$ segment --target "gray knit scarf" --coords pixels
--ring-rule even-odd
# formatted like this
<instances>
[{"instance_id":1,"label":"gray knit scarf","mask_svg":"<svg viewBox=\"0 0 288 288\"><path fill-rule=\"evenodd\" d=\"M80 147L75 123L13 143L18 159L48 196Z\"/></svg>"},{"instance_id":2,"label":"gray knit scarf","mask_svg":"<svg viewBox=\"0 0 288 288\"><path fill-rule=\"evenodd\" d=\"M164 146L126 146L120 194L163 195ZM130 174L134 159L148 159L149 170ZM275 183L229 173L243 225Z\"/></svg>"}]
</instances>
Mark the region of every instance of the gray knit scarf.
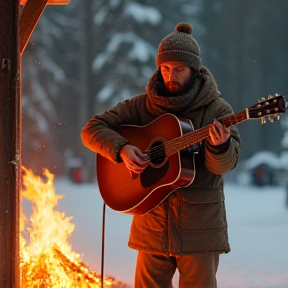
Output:
<instances>
[{"instance_id":1,"label":"gray knit scarf","mask_svg":"<svg viewBox=\"0 0 288 288\"><path fill-rule=\"evenodd\" d=\"M171 113L179 116L183 113L190 108L194 100L201 90L204 84L204 80L201 74L196 74L193 78L187 92L182 95L172 97L168 95L165 95L165 87L163 79L159 70L157 70L150 79L146 87L147 93L146 105L149 112L154 115L157 116L161 115L165 113Z\"/></svg>"}]
</instances>

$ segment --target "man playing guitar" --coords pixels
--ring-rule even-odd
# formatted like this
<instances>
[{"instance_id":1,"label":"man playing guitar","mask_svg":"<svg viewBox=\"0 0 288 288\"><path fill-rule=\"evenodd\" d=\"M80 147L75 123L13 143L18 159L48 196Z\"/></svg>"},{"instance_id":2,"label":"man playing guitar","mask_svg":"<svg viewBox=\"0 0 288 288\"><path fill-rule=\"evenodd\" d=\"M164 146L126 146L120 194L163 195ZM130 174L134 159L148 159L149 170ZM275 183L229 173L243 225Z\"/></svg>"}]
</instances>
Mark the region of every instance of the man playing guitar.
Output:
<instances>
[{"instance_id":1,"label":"man playing guitar","mask_svg":"<svg viewBox=\"0 0 288 288\"><path fill-rule=\"evenodd\" d=\"M98 181L100 190L106 190L101 196L124 213L134 214L133 218L128 246L138 251L134 288L165 288L172 287L172 278L177 268L179 272L179 287L217 288L216 275L220 254L230 252L223 187L223 174L233 169L238 162L240 151L240 137L237 127L214 120L234 114L231 107L221 96L211 72L206 68L200 66L200 53L198 44L192 36L192 27L186 23L179 23L173 32L164 38L159 45L156 63L157 69L148 82L145 93L124 101L101 115L96 115L87 123L82 132L83 143L90 149L100 155L97 159ZM182 144L186 128L179 129L180 125L194 131L203 131L199 143ZM143 127L140 133L135 137L137 127ZM108 199L107 195L114 189L116 193ZM110 170L112 175L105 179ZM106 168L106 173L100 172Z\"/></svg>"}]
</instances>

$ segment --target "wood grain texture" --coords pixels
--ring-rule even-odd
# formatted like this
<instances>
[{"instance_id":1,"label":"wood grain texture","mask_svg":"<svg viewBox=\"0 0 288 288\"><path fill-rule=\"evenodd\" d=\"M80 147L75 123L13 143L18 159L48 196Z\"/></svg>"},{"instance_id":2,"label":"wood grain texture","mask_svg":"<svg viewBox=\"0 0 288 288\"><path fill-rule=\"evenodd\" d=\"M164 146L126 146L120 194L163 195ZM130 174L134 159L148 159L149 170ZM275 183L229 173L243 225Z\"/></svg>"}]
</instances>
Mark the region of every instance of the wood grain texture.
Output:
<instances>
[{"instance_id":1,"label":"wood grain texture","mask_svg":"<svg viewBox=\"0 0 288 288\"><path fill-rule=\"evenodd\" d=\"M1 0L0 5L0 101L0 169L1 173L0 182L0 288L19 288L20 275L19 270L19 210L20 205L19 190L20 177L19 168L21 167L20 154L21 117L20 88L20 67L18 43L19 4L17 1L5 0Z\"/></svg>"}]
</instances>

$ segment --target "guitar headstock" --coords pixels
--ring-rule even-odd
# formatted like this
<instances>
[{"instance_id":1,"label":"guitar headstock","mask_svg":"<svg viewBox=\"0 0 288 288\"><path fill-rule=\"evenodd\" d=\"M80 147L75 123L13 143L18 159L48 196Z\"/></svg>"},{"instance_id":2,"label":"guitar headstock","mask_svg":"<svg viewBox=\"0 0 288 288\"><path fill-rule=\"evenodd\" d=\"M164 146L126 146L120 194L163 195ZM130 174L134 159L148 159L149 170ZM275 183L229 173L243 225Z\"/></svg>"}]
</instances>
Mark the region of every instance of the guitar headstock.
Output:
<instances>
[{"instance_id":1,"label":"guitar headstock","mask_svg":"<svg viewBox=\"0 0 288 288\"><path fill-rule=\"evenodd\" d=\"M250 118L260 118L263 125L266 121L266 118L272 122L276 119L279 120L280 118L280 114L285 112L288 107L288 101L287 96L283 96L280 94L275 94L275 96L273 96L269 95L267 99L263 98L259 99L257 104L253 106L248 109L249 117Z\"/></svg>"}]
</instances>

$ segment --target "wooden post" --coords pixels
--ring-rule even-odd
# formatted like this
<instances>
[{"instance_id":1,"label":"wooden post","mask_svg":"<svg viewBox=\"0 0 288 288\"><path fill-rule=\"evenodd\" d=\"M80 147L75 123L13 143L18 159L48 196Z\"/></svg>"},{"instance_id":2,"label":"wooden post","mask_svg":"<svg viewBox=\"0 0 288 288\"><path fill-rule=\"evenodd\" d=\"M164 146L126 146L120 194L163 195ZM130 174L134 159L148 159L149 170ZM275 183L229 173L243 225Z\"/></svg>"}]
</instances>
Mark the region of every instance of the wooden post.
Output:
<instances>
[{"instance_id":1,"label":"wooden post","mask_svg":"<svg viewBox=\"0 0 288 288\"><path fill-rule=\"evenodd\" d=\"M20 67L18 39L19 32L19 4L17 0L1 0L0 3L0 98L0 197L0 288L19 288L20 277L19 256L19 230L20 190L21 148L20 150L21 126L20 79Z\"/></svg>"},{"instance_id":2,"label":"wooden post","mask_svg":"<svg viewBox=\"0 0 288 288\"><path fill-rule=\"evenodd\" d=\"M49 0L28 0L28 1L24 7L21 17L20 22L20 54L22 55L35 28L45 8L48 1Z\"/></svg>"},{"instance_id":3,"label":"wooden post","mask_svg":"<svg viewBox=\"0 0 288 288\"><path fill-rule=\"evenodd\" d=\"M69 4L70 0L48 0L47 6L48 5L65 5ZM28 0L20 0L20 5L24 5L26 4Z\"/></svg>"},{"instance_id":4,"label":"wooden post","mask_svg":"<svg viewBox=\"0 0 288 288\"><path fill-rule=\"evenodd\" d=\"M21 38L21 55L45 7L43 4L51 4L55 5L68 4L70 0L47 0L38 1L38 7L35 0L28 0L30 4L24 7L23 17L20 30L20 5L25 5L27 0L0 0L0 104L0 288L20 288L20 254L19 240L20 200L21 166L21 147L22 125L21 102L21 74L20 39L19 35L21 30L23 34Z\"/></svg>"},{"instance_id":5,"label":"wooden post","mask_svg":"<svg viewBox=\"0 0 288 288\"><path fill-rule=\"evenodd\" d=\"M22 57L22 55L35 28L47 4L54 5L63 5L68 4L70 0L20 0L20 5L25 5L21 16L20 23L20 32L19 30L20 36L20 53Z\"/></svg>"}]
</instances>

